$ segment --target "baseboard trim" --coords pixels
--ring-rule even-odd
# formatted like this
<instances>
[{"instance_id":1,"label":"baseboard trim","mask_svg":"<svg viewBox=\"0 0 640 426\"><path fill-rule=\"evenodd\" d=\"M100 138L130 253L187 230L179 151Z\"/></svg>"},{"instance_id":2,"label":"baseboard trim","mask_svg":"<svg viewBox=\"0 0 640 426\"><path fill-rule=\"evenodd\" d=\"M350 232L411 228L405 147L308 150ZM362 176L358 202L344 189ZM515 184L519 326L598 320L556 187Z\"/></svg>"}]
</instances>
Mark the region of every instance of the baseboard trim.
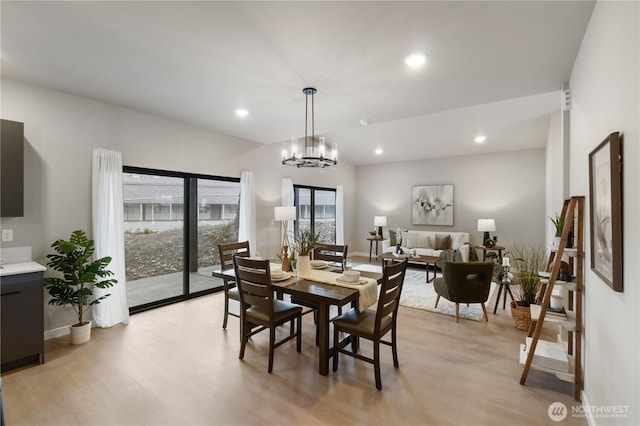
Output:
<instances>
[{"instance_id":1,"label":"baseboard trim","mask_svg":"<svg viewBox=\"0 0 640 426\"><path fill-rule=\"evenodd\" d=\"M68 335L70 334L69 325L61 327L60 327L50 330L46 330L44 333L44 340L48 340L64 336L64 335Z\"/></svg>"}]
</instances>

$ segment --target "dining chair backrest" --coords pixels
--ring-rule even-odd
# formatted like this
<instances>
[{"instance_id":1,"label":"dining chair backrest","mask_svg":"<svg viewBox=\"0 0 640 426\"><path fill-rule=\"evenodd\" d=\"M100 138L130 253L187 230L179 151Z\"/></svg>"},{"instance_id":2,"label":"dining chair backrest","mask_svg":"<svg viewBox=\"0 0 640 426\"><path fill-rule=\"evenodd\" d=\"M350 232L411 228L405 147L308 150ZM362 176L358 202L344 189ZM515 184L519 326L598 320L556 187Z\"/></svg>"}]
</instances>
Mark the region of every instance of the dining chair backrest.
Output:
<instances>
[{"instance_id":1,"label":"dining chair backrest","mask_svg":"<svg viewBox=\"0 0 640 426\"><path fill-rule=\"evenodd\" d=\"M338 265L342 270L346 270L346 264L348 248L348 245L322 244L314 249L313 256L313 260L322 260L334 263Z\"/></svg>"},{"instance_id":2,"label":"dining chair backrest","mask_svg":"<svg viewBox=\"0 0 640 426\"><path fill-rule=\"evenodd\" d=\"M406 259L401 262L384 265L382 283L380 287L380 292L377 305L375 323L374 334L380 333L381 323L386 316L391 316L395 328L396 317L404 281L408 261Z\"/></svg>"},{"instance_id":3,"label":"dining chair backrest","mask_svg":"<svg viewBox=\"0 0 640 426\"><path fill-rule=\"evenodd\" d=\"M220 259L221 270L223 271L235 268L234 267L233 256L246 257L250 257L250 249L248 240L243 242L233 243L218 244L219 255Z\"/></svg>"},{"instance_id":4,"label":"dining chair backrest","mask_svg":"<svg viewBox=\"0 0 640 426\"><path fill-rule=\"evenodd\" d=\"M274 306L273 301L274 293L272 288L269 264L269 260L257 260L235 255L233 258L237 285L239 290L241 305L241 311L243 311L249 306L254 306L268 313L269 317L273 318Z\"/></svg>"}]
</instances>

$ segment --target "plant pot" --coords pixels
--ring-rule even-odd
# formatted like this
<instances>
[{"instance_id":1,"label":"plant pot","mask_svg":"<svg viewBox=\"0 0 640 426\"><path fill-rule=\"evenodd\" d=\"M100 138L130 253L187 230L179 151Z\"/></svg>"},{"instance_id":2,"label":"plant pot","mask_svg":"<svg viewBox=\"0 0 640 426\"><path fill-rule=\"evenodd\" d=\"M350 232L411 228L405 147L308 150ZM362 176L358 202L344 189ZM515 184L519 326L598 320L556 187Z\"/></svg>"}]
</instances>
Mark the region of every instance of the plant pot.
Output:
<instances>
[{"instance_id":1,"label":"plant pot","mask_svg":"<svg viewBox=\"0 0 640 426\"><path fill-rule=\"evenodd\" d=\"M298 275L309 275L311 272L310 256L308 255L305 256L301 255L297 258L296 268Z\"/></svg>"},{"instance_id":2,"label":"plant pot","mask_svg":"<svg viewBox=\"0 0 640 426\"><path fill-rule=\"evenodd\" d=\"M559 247L561 241L561 237L554 237L553 242L553 246L555 247Z\"/></svg>"},{"instance_id":3,"label":"plant pot","mask_svg":"<svg viewBox=\"0 0 640 426\"><path fill-rule=\"evenodd\" d=\"M87 321L79 325L74 325L70 326L71 339L71 343L74 345L84 344L90 340L91 330L91 321Z\"/></svg>"},{"instance_id":4,"label":"plant pot","mask_svg":"<svg viewBox=\"0 0 640 426\"><path fill-rule=\"evenodd\" d=\"M528 331L530 327L531 323L531 316L530 307L523 306L521 301L511 301L511 314L514 321L515 327L520 330L524 330Z\"/></svg>"}]
</instances>

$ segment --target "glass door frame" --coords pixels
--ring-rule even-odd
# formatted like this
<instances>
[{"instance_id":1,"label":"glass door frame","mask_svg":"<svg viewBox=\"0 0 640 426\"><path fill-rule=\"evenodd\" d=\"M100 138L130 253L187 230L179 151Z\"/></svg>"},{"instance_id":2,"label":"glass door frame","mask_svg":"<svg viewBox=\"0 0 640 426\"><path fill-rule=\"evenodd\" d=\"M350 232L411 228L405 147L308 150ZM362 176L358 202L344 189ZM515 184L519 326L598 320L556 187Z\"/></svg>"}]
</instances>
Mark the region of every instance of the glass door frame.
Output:
<instances>
[{"instance_id":1,"label":"glass door frame","mask_svg":"<svg viewBox=\"0 0 640 426\"><path fill-rule=\"evenodd\" d=\"M240 183L240 178L227 177L147 168L123 165L122 173L153 175L179 178L183 178L183 196L185 201L183 211L183 294L129 308L131 314L155 308L217 292L222 291L222 287L202 290L190 293L190 271L194 258L197 271L198 233L197 183L198 179L207 180L214 180Z\"/></svg>"}]
</instances>

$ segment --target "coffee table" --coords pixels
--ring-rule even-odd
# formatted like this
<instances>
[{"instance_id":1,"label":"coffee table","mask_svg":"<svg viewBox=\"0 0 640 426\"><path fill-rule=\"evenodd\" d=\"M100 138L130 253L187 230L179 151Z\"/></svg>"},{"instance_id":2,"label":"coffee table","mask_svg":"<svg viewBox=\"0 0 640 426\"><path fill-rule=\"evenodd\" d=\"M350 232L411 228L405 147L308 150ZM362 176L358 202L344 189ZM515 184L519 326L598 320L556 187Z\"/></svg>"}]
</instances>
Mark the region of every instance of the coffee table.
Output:
<instances>
[{"instance_id":1,"label":"coffee table","mask_svg":"<svg viewBox=\"0 0 640 426\"><path fill-rule=\"evenodd\" d=\"M382 259L382 266L384 270L385 262L400 261L407 259L411 263L416 263L425 264L426 268L426 281L427 283L431 282L435 279L436 275L435 267L437 262L441 260L441 258L437 256L418 255L414 256L404 255L396 255L390 252L386 252L378 256ZM433 278L429 279L429 265L432 264L434 268Z\"/></svg>"}]
</instances>

